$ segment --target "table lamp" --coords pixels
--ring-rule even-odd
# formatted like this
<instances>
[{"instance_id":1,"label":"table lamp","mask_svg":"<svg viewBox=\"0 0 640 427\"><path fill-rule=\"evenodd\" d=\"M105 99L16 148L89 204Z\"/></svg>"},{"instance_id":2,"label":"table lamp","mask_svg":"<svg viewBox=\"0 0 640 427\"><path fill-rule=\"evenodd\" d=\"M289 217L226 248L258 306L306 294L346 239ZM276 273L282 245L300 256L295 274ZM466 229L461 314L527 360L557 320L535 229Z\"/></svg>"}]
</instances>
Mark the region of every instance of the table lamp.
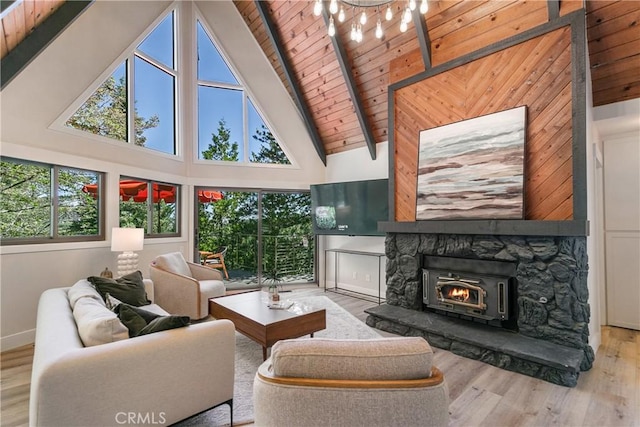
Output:
<instances>
[{"instance_id":1,"label":"table lamp","mask_svg":"<svg viewBox=\"0 0 640 427\"><path fill-rule=\"evenodd\" d=\"M113 227L112 231L111 252L122 252L118 255L117 268L117 275L121 276L135 272L138 265L138 254L133 251L143 250L144 236L144 229L140 228L123 228Z\"/></svg>"}]
</instances>

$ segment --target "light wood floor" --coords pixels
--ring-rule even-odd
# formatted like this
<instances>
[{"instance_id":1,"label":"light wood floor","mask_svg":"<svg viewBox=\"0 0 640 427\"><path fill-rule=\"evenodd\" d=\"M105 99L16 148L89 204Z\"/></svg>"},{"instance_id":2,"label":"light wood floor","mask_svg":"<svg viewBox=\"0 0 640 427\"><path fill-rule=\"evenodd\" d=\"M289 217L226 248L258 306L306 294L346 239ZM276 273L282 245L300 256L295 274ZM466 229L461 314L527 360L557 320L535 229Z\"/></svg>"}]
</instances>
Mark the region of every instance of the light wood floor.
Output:
<instances>
[{"instance_id":1,"label":"light wood floor","mask_svg":"<svg viewBox=\"0 0 640 427\"><path fill-rule=\"evenodd\" d=\"M599 427L630 426L640 426L640 332L612 327L602 327L602 344L596 355L594 366L590 371L581 373L576 388L563 387L497 368L478 361L463 358L441 349L435 349L435 363L444 373L449 387L450 399L450 426L595 426ZM0 395L1 399L0 425L5 426L26 426L28 422L28 404L31 366L33 357L33 345L1 353ZM325 293L315 287L317 294L325 294L364 322L366 315L363 310L376 304L359 299L333 293Z\"/></svg>"}]
</instances>

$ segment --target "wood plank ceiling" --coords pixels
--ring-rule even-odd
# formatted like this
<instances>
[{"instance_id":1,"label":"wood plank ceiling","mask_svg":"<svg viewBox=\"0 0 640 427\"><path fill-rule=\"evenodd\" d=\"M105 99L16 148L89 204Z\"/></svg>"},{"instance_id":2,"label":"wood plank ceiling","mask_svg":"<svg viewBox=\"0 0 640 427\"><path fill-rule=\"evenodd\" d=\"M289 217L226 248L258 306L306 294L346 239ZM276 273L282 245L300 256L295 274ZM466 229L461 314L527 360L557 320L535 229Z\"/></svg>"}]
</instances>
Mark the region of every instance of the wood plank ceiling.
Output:
<instances>
[{"instance_id":1,"label":"wood plank ceiling","mask_svg":"<svg viewBox=\"0 0 640 427\"><path fill-rule=\"evenodd\" d=\"M3 58L30 34L63 4L65 0L23 0L14 3L0 21L0 58ZM11 3L3 1L3 12L5 8L5 3Z\"/></svg>"},{"instance_id":2,"label":"wood plank ceiling","mask_svg":"<svg viewBox=\"0 0 640 427\"><path fill-rule=\"evenodd\" d=\"M350 73L365 116L365 126L369 126L375 144L388 140L387 86L425 70L425 63L434 67L465 55L483 47L547 22L555 14L563 16L584 6L581 0L543 1L507 1L429 0L430 7L426 17L415 18L406 33L399 31L399 13L406 1L391 2L395 17L390 22L382 21L385 34L382 40L374 38L375 8L369 8L369 19L362 43L349 40L350 18L340 25L336 19L337 37L341 40L343 51L337 51L327 33L326 18L313 16L313 1L273 0L260 2L281 41L281 55L287 61L302 90L301 98L308 105L312 124L317 130L326 155L367 145L367 136L357 116L357 103L353 102L348 89ZM586 2L589 47L593 86L594 107L640 97L640 1L600 1L590 0ZM234 3L283 82L294 96L275 46L271 42L267 29L254 1L235 0ZM426 28L427 46L421 49L419 40ZM342 56L347 60L346 78L338 59Z\"/></svg>"},{"instance_id":3,"label":"wood plank ceiling","mask_svg":"<svg viewBox=\"0 0 640 427\"><path fill-rule=\"evenodd\" d=\"M488 45L546 22L556 15L562 16L583 7L583 0L513 1L429 0L429 11L425 18L417 13L407 32L399 30L399 18L406 1L395 0L390 4L395 15L391 21L382 20L385 35L381 41L374 37L375 8L368 8L369 18L361 44L349 39L350 19L341 24L336 21L338 43L327 35L327 15L317 17L312 14L313 1L281 0L260 1L234 0L235 5L307 120L316 149L321 156L368 145L374 158L376 144L388 140L387 88L390 84L424 71L426 66L433 67L455 59ZM594 107L640 97L640 1L588 0L586 4L588 40L593 87ZM1 53L3 58L65 1L59 0L21 0L0 19Z\"/></svg>"}]
</instances>

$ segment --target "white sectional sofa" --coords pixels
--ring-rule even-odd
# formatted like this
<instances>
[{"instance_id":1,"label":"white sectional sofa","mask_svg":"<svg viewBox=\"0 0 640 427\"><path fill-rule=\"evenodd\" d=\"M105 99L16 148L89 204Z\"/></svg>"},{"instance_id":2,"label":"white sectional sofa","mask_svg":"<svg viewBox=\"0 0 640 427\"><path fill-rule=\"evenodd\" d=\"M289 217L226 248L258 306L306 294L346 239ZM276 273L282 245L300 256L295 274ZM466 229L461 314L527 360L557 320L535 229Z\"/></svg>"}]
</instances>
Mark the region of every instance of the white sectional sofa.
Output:
<instances>
[{"instance_id":1,"label":"white sectional sofa","mask_svg":"<svg viewBox=\"0 0 640 427\"><path fill-rule=\"evenodd\" d=\"M125 424L148 425L167 425L227 402L232 409L234 378L235 328L229 320L215 320L98 345L85 347L79 333L70 303L68 287L45 290L39 301L30 398L29 424L33 426L116 426ZM145 280L148 298L153 300L153 286L150 280ZM166 313L159 306L143 306L160 313Z\"/></svg>"}]
</instances>

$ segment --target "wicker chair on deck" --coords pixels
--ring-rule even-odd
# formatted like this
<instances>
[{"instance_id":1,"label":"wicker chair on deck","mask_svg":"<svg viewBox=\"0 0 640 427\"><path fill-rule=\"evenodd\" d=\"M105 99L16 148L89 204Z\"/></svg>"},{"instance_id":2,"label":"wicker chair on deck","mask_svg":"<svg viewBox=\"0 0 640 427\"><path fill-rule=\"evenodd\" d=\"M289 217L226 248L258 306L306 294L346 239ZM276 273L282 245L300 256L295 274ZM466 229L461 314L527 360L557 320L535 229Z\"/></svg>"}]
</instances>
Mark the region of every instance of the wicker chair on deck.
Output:
<instances>
[{"instance_id":1,"label":"wicker chair on deck","mask_svg":"<svg viewBox=\"0 0 640 427\"><path fill-rule=\"evenodd\" d=\"M201 257L201 264L211 268L218 269L222 269L224 273L226 279L230 279L229 278L224 259L227 251L227 246L222 246L212 253L213 252L200 251Z\"/></svg>"}]
</instances>

